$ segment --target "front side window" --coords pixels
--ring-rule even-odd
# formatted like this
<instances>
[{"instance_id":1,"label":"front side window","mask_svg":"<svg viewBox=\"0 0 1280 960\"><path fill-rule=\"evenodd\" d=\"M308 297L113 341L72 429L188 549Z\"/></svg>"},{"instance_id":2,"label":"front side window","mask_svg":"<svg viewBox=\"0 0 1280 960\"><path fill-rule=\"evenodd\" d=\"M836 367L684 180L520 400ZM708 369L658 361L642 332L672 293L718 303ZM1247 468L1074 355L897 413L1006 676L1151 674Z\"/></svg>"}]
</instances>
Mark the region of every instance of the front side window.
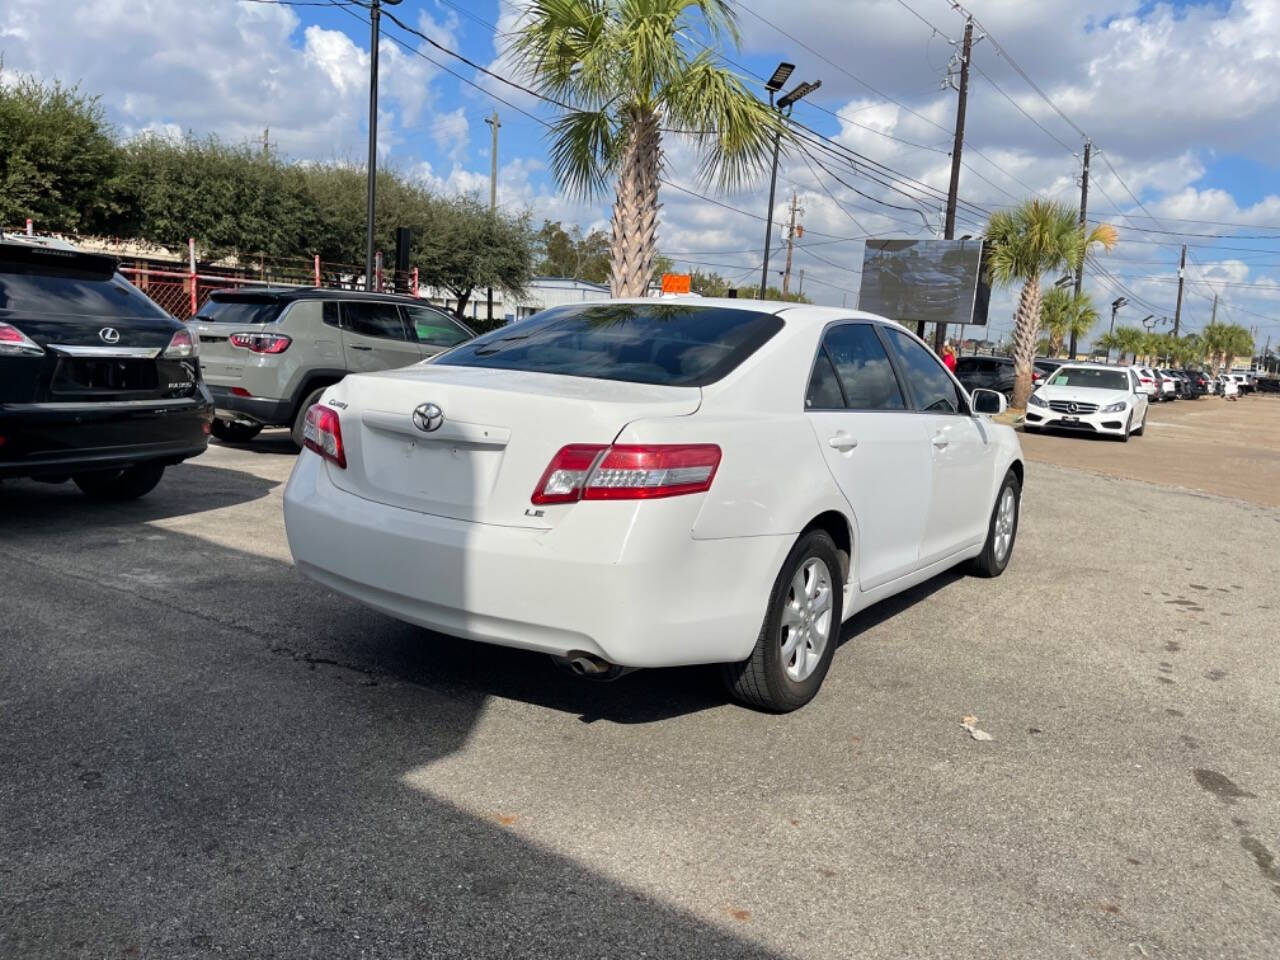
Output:
<instances>
[{"instance_id":1,"label":"front side window","mask_svg":"<svg viewBox=\"0 0 1280 960\"><path fill-rule=\"evenodd\" d=\"M471 338L472 334L465 330L451 318L440 312L426 307L409 306L404 309L410 328L418 342L446 348L455 346Z\"/></svg>"},{"instance_id":2,"label":"front side window","mask_svg":"<svg viewBox=\"0 0 1280 960\"><path fill-rule=\"evenodd\" d=\"M905 402L895 374L886 352L873 327L868 324L848 323L831 327L823 338L823 350L829 357L845 399L845 407L856 410L905 410Z\"/></svg>"},{"instance_id":3,"label":"front side window","mask_svg":"<svg viewBox=\"0 0 1280 960\"><path fill-rule=\"evenodd\" d=\"M964 409L957 387L935 355L904 332L890 327L884 327L885 331L902 365L905 378L915 400L916 407L922 411L945 413L959 413Z\"/></svg>"},{"instance_id":4,"label":"front side window","mask_svg":"<svg viewBox=\"0 0 1280 960\"><path fill-rule=\"evenodd\" d=\"M729 374L783 327L783 321L774 314L754 310L658 302L577 305L551 308L528 320L493 331L460 346L434 360L436 364L494 368L658 385L699 387L714 383Z\"/></svg>"},{"instance_id":5,"label":"front side window","mask_svg":"<svg viewBox=\"0 0 1280 960\"><path fill-rule=\"evenodd\" d=\"M346 330L358 335L403 341L407 339L405 327L396 304L392 303L350 301L343 303L343 325Z\"/></svg>"}]
</instances>

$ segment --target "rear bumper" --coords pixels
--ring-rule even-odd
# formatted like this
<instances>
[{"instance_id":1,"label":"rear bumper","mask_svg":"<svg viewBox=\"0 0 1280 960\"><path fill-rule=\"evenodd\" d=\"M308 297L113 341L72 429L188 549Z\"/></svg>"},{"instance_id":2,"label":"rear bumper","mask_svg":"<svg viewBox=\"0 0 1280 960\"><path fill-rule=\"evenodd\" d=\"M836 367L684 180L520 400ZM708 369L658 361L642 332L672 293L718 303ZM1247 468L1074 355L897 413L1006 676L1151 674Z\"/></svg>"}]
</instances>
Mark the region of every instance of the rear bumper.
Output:
<instances>
[{"instance_id":1,"label":"rear bumper","mask_svg":"<svg viewBox=\"0 0 1280 960\"><path fill-rule=\"evenodd\" d=\"M652 667L745 660L760 631L770 589L794 538L788 535L696 541L676 519L682 498L634 503L582 503L552 530L506 527L441 518L366 500L336 488L327 477L328 464L305 450L296 463L285 493L284 515L289 545L298 569L314 580L393 617L454 636L559 655L584 651L623 666Z\"/></svg>"},{"instance_id":2,"label":"rear bumper","mask_svg":"<svg viewBox=\"0 0 1280 960\"><path fill-rule=\"evenodd\" d=\"M265 426L290 425L292 422L293 404L290 399L278 399L258 397L246 397L233 395L230 388L214 384L207 384L207 388L213 400L218 418L233 421L248 421Z\"/></svg>"},{"instance_id":3,"label":"rear bumper","mask_svg":"<svg viewBox=\"0 0 1280 960\"><path fill-rule=\"evenodd\" d=\"M195 399L134 402L10 404L0 406L0 477L58 476L80 471L115 468L143 462L176 463L202 453L208 445L208 427L214 408L206 393Z\"/></svg>"}]
</instances>

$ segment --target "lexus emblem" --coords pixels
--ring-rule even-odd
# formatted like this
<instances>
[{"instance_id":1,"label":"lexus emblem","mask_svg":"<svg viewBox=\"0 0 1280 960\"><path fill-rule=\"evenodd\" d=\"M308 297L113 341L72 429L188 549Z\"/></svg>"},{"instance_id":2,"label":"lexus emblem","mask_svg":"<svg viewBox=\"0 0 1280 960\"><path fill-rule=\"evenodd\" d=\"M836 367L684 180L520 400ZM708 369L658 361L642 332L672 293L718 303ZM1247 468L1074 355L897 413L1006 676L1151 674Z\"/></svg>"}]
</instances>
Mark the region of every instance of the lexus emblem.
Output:
<instances>
[{"instance_id":1,"label":"lexus emblem","mask_svg":"<svg viewBox=\"0 0 1280 960\"><path fill-rule=\"evenodd\" d=\"M120 339L120 335L119 331L111 327L104 327L98 333L101 340L108 344L116 344Z\"/></svg>"},{"instance_id":2,"label":"lexus emblem","mask_svg":"<svg viewBox=\"0 0 1280 960\"><path fill-rule=\"evenodd\" d=\"M424 432L432 432L439 429L444 420L444 413L436 403L424 403L415 408L412 414L412 420L415 427Z\"/></svg>"},{"instance_id":3,"label":"lexus emblem","mask_svg":"<svg viewBox=\"0 0 1280 960\"><path fill-rule=\"evenodd\" d=\"M1076 402L1069 402L1068 408L1070 412L1074 413L1078 411L1078 406Z\"/></svg>"}]
</instances>

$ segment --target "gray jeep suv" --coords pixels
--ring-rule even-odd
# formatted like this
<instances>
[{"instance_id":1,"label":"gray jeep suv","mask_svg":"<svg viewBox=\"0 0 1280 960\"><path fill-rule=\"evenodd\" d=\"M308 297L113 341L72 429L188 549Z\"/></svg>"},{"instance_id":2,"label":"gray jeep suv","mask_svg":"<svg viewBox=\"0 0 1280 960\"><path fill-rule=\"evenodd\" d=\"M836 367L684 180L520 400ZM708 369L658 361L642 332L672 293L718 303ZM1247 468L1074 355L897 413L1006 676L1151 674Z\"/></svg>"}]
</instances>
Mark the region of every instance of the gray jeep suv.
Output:
<instances>
[{"instance_id":1,"label":"gray jeep suv","mask_svg":"<svg viewBox=\"0 0 1280 960\"><path fill-rule=\"evenodd\" d=\"M247 442L267 426L289 426L295 444L300 447L306 412L327 387L340 381L347 373L377 371L414 364L474 337L473 332L442 311L409 297L313 288L280 290L215 292L189 325L199 334L205 383L215 402L214 436L229 442Z\"/></svg>"}]
</instances>

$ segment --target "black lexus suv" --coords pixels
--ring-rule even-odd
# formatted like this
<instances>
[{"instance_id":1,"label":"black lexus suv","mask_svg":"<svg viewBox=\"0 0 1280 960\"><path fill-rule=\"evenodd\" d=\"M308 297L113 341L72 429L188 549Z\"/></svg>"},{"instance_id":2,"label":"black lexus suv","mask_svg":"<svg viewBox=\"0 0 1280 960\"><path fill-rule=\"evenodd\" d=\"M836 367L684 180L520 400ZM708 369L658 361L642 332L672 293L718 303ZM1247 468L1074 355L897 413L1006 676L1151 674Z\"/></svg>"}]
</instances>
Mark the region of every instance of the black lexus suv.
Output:
<instances>
[{"instance_id":1,"label":"black lexus suv","mask_svg":"<svg viewBox=\"0 0 1280 960\"><path fill-rule=\"evenodd\" d=\"M199 373L198 337L118 274L114 258L81 252L59 242L0 237L0 478L27 477L58 483L69 479L94 499L121 500L143 496L157 485L166 467L205 451L214 407Z\"/></svg>"}]
</instances>

